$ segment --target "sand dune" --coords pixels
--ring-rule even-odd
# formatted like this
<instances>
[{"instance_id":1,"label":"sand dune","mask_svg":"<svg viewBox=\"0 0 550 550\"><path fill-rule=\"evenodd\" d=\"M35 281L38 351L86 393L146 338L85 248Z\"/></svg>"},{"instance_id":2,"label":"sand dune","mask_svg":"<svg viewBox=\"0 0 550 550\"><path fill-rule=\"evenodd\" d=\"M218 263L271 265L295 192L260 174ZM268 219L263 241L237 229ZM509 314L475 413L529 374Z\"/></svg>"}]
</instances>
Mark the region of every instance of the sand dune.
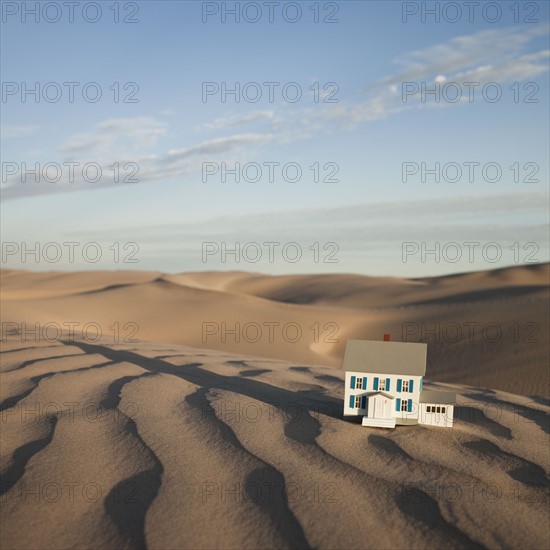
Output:
<instances>
[{"instance_id":1,"label":"sand dune","mask_svg":"<svg viewBox=\"0 0 550 550\"><path fill-rule=\"evenodd\" d=\"M152 272L39 273L2 271L2 352L0 357L1 469L0 547L8 549L99 548L115 549L426 548L548 548L550 541L548 514L550 409L548 371L548 264L428 279L377 278L349 275L273 277L242 272L165 274ZM426 388L447 388L458 393L453 429L399 426L394 430L367 428L342 416L343 383L342 358L347 338L378 339L389 331L395 340L426 341L429 345Z\"/></svg>"},{"instance_id":2,"label":"sand dune","mask_svg":"<svg viewBox=\"0 0 550 550\"><path fill-rule=\"evenodd\" d=\"M76 323L76 336L87 323L96 324L103 335L116 336L121 342L144 341L165 342L269 358L340 367L347 338L380 339L383 333L391 333L394 340L427 342L429 346L427 377L442 382L465 384L497 389L517 394L550 397L548 370L549 344L549 265L544 264L433 278L409 279L339 275L271 276L238 272L188 273L173 275L150 272L35 273L20 271L2 271L2 321L34 327L37 322L41 331L49 323ZM55 339L55 326L50 329L50 338ZM91 325L89 337L93 339L94 331Z\"/></svg>"},{"instance_id":3,"label":"sand dune","mask_svg":"<svg viewBox=\"0 0 550 550\"><path fill-rule=\"evenodd\" d=\"M2 474L1 548L191 548L545 548L548 544L548 462L549 402L467 386L437 384L458 392L454 429L398 427L394 430L369 429L342 418L343 372L332 367L257 358L177 345L148 343L116 344L105 338L98 342L23 343L14 335L3 344L1 398L2 420L1 470Z\"/></svg>"}]
</instances>

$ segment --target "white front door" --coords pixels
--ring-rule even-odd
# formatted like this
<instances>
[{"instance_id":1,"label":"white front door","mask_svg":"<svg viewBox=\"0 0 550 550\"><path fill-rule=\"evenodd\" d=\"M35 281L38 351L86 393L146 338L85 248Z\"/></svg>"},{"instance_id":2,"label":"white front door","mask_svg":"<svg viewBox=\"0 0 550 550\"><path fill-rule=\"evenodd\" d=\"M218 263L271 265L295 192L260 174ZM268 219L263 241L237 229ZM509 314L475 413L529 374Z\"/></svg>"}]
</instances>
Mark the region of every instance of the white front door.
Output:
<instances>
[{"instance_id":1,"label":"white front door","mask_svg":"<svg viewBox=\"0 0 550 550\"><path fill-rule=\"evenodd\" d=\"M384 403L384 399L380 396L375 397L376 407L375 417L378 418L385 418Z\"/></svg>"},{"instance_id":2,"label":"white front door","mask_svg":"<svg viewBox=\"0 0 550 550\"><path fill-rule=\"evenodd\" d=\"M379 395L372 398L374 405L373 404L374 412L374 418L381 419L387 419L393 417L392 413L391 404L390 400L382 395Z\"/></svg>"}]
</instances>

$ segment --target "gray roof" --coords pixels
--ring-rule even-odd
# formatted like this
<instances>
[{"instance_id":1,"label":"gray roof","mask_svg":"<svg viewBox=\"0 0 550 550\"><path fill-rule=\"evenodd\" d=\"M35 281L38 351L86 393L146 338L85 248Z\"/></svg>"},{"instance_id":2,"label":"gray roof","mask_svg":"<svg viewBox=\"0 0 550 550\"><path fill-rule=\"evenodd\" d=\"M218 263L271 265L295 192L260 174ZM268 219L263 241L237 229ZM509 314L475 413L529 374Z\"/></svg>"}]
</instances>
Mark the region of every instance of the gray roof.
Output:
<instances>
[{"instance_id":1,"label":"gray roof","mask_svg":"<svg viewBox=\"0 0 550 550\"><path fill-rule=\"evenodd\" d=\"M420 394L420 403L441 404L455 404L456 400L456 394L453 392L447 392L436 390L423 390Z\"/></svg>"},{"instance_id":2,"label":"gray roof","mask_svg":"<svg viewBox=\"0 0 550 550\"><path fill-rule=\"evenodd\" d=\"M343 366L344 371L350 371L385 374L396 374L424 376L426 368L427 344L423 343L393 342L356 340L348 340L347 342Z\"/></svg>"}]
</instances>

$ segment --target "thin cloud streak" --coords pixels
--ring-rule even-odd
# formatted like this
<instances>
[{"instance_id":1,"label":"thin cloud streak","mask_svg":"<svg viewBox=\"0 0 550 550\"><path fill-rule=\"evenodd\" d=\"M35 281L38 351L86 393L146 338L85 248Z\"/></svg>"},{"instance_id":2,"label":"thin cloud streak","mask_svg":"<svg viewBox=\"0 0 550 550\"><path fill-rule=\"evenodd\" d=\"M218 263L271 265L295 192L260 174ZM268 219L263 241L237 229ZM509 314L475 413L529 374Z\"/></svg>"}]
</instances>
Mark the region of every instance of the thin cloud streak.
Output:
<instances>
[{"instance_id":1,"label":"thin cloud streak","mask_svg":"<svg viewBox=\"0 0 550 550\"><path fill-rule=\"evenodd\" d=\"M198 174L201 168L201 160L217 162L234 161L236 155L245 161L251 157L256 147L271 143L283 144L295 141L309 139L318 134L350 130L360 125L395 116L414 109L442 108L442 103L423 103L420 97L409 97L405 104L398 84L410 80L429 79L430 83L444 84L451 81L478 82L482 85L489 82L504 83L538 77L548 71L549 50L527 53L523 51L530 43L548 32L548 25L537 25L525 30L520 28L484 30L467 36L460 36L439 44L407 53L396 61L403 68L395 74L379 81L365 90L368 97L357 101L357 96L315 109L296 108L277 110L260 110L218 118L201 126L199 130L218 131L249 125L265 125L261 130L218 137L159 153L156 149L169 130L168 124L153 117L111 118L99 123L92 131L71 136L59 147L60 163L67 161L96 162L107 169L115 162L134 162L139 165L139 183L148 183L171 178ZM114 185L107 180L92 185L81 179L71 183L66 175L56 184L27 185L15 176L1 187L4 200L43 194L104 188ZM12 127L11 136L25 135L30 127ZM457 103L464 105L468 98L464 97ZM452 108L455 103L447 103L445 107Z\"/></svg>"}]
</instances>

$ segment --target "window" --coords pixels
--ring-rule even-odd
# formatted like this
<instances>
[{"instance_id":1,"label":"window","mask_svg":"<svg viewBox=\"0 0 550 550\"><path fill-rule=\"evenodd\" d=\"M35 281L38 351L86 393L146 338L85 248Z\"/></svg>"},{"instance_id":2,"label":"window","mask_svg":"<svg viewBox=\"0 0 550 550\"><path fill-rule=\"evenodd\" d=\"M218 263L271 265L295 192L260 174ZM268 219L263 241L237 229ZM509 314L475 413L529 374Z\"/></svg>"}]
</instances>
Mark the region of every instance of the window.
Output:
<instances>
[{"instance_id":1,"label":"window","mask_svg":"<svg viewBox=\"0 0 550 550\"><path fill-rule=\"evenodd\" d=\"M354 390L361 389L365 390L367 387L367 377L364 376L362 377L351 376L350 381L350 389Z\"/></svg>"},{"instance_id":2,"label":"window","mask_svg":"<svg viewBox=\"0 0 550 550\"><path fill-rule=\"evenodd\" d=\"M355 396L355 408L361 408L361 396Z\"/></svg>"},{"instance_id":3,"label":"window","mask_svg":"<svg viewBox=\"0 0 550 550\"><path fill-rule=\"evenodd\" d=\"M446 410L445 407L442 407L441 410L442 414L445 414Z\"/></svg>"},{"instance_id":4,"label":"window","mask_svg":"<svg viewBox=\"0 0 550 550\"><path fill-rule=\"evenodd\" d=\"M407 412L407 410L408 400L404 399L401 402L401 412Z\"/></svg>"},{"instance_id":5,"label":"window","mask_svg":"<svg viewBox=\"0 0 550 550\"><path fill-rule=\"evenodd\" d=\"M391 378L385 378L374 377L373 384L373 389L376 391L390 391L391 382Z\"/></svg>"},{"instance_id":6,"label":"window","mask_svg":"<svg viewBox=\"0 0 550 550\"><path fill-rule=\"evenodd\" d=\"M414 384L414 380L413 379L407 380L398 379L397 382L397 392L413 393Z\"/></svg>"},{"instance_id":7,"label":"window","mask_svg":"<svg viewBox=\"0 0 550 550\"><path fill-rule=\"evenodd\" d=\"M441 407L438 406L436 410L437 413L440 413L441 411Z\"/></svg>"}]
</instances>

